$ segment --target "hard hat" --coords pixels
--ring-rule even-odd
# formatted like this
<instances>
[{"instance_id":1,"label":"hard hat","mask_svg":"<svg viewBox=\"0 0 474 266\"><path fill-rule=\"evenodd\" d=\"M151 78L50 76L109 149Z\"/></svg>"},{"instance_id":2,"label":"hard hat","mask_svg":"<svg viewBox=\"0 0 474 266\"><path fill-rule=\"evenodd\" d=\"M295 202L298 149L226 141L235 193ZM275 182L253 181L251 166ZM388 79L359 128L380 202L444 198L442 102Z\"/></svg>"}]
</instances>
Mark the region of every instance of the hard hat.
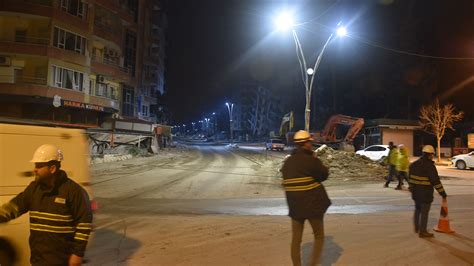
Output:
<instances>
[{"instance_id":1,"label":"hard hat","mask_svg":"<svg viewBox=\"0 0 474 266\"><path fill-rule=\"evenodd\" d=\"M398 148L401 149L405 148L404 144L400 144L399 143Z\"/></svg>"},{"instance_id":2,"label":"hard hat","mask_svg":"<svg viewBox=\"0 0 474 266\"><path fill-rule=\"evenodd\" d=\"M434 154L435 152L434 148L432 147L434 146L429 145L425 145L422 150L422 152L426 153L430 153Z\"/></svg>"},{"instance_id":3,"label":"hard hat","mask_svg":"<svg viewBox=\"0 0 474 266\"><path fill-rule=\"evenodd\" d=\"M300 130L296 132L293 139L295 143L300 143L310 141L314 140L313 139L308 131Z\"/></svg>"},{"instance_id":4,"label":"hard hat","mask_svg":"<svg viewBox=\"0 0 474 266\"><path fill-rule=\"evenodd\" d=\"M33 157L30 161L30 162L37 163L53 161L62 161L63 159L62 151L60 149L53 145L49 144L44 144L37 148L33 155Z\"/></svg>"}]
</instances>

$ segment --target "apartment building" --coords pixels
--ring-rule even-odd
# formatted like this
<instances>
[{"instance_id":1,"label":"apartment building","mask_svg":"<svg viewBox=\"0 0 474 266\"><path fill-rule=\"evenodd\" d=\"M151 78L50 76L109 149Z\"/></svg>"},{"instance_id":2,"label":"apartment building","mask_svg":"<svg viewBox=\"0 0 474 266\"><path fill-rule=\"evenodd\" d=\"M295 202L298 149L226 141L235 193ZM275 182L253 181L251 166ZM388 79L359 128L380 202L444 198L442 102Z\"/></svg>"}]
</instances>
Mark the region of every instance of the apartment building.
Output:
<instances>
[{"instance_id":1,"label":"apartment building","mask_svg":"<svg viewBox=\"0 0 474 266\"><path fill-rule=\"evenodd\" d=\"M165 20L159 0L1 0L0 5L0 116L51 122L60 125L76 127L99 127L104 120L117 117L138 119L152 121L154 117L151 109L156 108L156 94L164 92L163 67L162 63L164 55L162 48L164 39L161 35L151 36L152 29L157 29L162 34L163 25L157 23Z\"/></svg>"}]
</instances>

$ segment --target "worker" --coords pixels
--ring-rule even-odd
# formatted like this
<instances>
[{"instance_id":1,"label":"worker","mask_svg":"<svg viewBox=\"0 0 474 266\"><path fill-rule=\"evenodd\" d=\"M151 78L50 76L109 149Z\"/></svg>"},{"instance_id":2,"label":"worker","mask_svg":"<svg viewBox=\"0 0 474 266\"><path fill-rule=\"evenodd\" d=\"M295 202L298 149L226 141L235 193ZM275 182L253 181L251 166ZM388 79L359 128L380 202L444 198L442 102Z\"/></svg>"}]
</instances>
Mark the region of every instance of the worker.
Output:
<instances>
[{"instance_id":1,"label":"worker","mask_svg":"<svg viewBox=\"0 0 474 266\"><path fill-rule=\"evenodd\" d=\"M409 165L408 150L403 144L399 144L401 145L398 145L398 154L396 164L396 169L398 181L398 186L394 189L398 190L401 190L403 186L403 180L406 180L408 183L408 175Z\"/></svg>"},{"instance_id":2,"label":"worker","mask_svg":"<svg viewBox=\"0 0 474 266\"><path fill-rule=\"evenodd\" d=\"M384 185L385 188L388 188L391 181L392 181L393 177L397 178L397 174L396 167L398 156L398 150L397 148L391 140L389 143L389 153L385 161L388 165L388 175L386 179L386 181Z\"/></svg>"},{"instance_id":3,"label":"worker","mask_svg":"<svg viewBox=\"0 0 474 266\"><path fill-rule=\"evenodd\" d=\"M62 153L55 145L45 144L37 148L33 155L34 171L36 179L27 186L25 190L16 196L12 200L0 207L0 224L16 218L29 211L30 225L30 236L29 240L31 252L30 261L32 265L81 265L92 227L92 214L88 195L82 187L67 177L66 173L61 169Z\"/></svg>"},{"instance_id":4,"label":"worker","mask_svg":"<svg viewBox=\"0 0 474 266\"><path fill-rule=\"evenodd\" d=\"M318 262L324 242L324 230L323 221L324 215L331 203L322 182L326 180L328 176L328 169L315 155L312 149L312 136L306 131L300 130L294 134L294 141L296 148L290 156L285 160L281 170L283 177L283 186L286 192L286 196L292 227L291 258L294 265L301 265L301 257L300 253L302 237L305 220L308 220L312 228L314 236L314 245L310 265L314 265Z\"/></svg>"},{"instance_id":5,"label":"worker","mask_svg":"<svg viewBox=\"0 0 474 266\"><path fill-rule=\"evenodd\" d=\"M425 145L422 150L423 153L421 158L411 164L409 168L409 188L412 194L412 198L415 202L414 221L414 229L416 233L418 233L420 238L433 237L433 234L427 231L427 224L429 211L433 200L433 193L435 188L443 199L443 201L446 201L447 195L439 178L438 173L433 161L434 155L434 148L430 145Z\"/></svg>"}]
</instances>

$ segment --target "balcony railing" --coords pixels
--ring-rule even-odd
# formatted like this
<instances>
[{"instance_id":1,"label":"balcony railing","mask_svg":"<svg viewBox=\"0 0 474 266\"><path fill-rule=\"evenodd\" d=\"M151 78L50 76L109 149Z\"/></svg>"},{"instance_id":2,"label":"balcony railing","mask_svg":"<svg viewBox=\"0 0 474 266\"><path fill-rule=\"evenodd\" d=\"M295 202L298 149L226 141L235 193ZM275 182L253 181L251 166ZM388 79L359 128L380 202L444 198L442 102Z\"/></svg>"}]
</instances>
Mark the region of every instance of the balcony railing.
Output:
<instances>
[{"instance_id":1,"label":"balcony railing","mask_svg":"<svg viewBox=\"0 0 474 266\"><path fill-rule=\"evenodd\" d=\"M0 83L22 84L42 85L46 85L47 81L46 77L31 76L21 75L0 75Z\"/></svg>"},{"instance_id":2,"label":"balcony railing","mask_svg":"<svg viewBox=\"0 0 474 266\"><path fill-rule=\"evenodd\" d=\"M53 0L22 0L25 2L35 4L48 6L52 6L53 4Z\"/></svg>"},{"instance_id":3,"label":"balcony railing","mask_svg":"<svg viewBox=\"0 0 474 266\"><path fill-rule=\"evenodd\" d=\"M104 57L102 58L96 55L93 55L92 58L94 61L108 65L115 67L116 67L121 71L125 73L129 73L130 71L131 70L127 67L120 66L119 59L118 57Z\"/></svg>"},{"instance_id":4,"label":"balcony railing","mask_svg":"<svg viewBox=\"0 0 474 266\"><path fill-rule=\"evenodd\" d=\"M49 38L35 37L20 36L16 36L13 38L0 38L0 41L5 42L24 43L33 44L48 45L49 43Z\"/></svg>"}]
</instances>

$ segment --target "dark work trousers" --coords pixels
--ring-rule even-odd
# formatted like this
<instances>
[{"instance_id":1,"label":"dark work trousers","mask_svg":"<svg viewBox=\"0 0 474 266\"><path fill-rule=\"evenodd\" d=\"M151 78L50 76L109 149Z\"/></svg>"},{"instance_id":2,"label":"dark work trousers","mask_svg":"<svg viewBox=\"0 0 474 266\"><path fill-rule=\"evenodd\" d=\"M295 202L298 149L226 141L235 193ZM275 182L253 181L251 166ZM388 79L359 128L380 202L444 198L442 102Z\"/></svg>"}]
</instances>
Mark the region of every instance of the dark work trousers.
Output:
<instances>
[{"instance_id":1,"label":"dark work trousers","mask_svg":"<svg viewBox=\"0 0 474 266\"><path fill-rule=\"evenodd\" d=\"M324 234L323 217L319 218L308 219L313 231L314 237L314 241L313 250L310 263L309 265L316 265L319 261L324 242ZM299 221L292 218L292 231L291 254L291 258L294 266L301 266L301 245L304 226L304 221Z\"/></svg>"},{"instance_id":2,"label":"dark work trousers","mask_svg":"<svg viewBox=\"0 0 474 266\"><path fill-rule=\"evenodd\" d=\"M399 171L397 176L398 180L398 187L401 187L403 184L403 180L406 180L408 183L408 172Z\"/></svg>"},{"instance_id":3,"label":"dark work trousers","mask_svg":"<svg viewBox=\"0 0 474 266\"><path fill-rule=\"evenodd\" d=\"M420 202L415 201L414 223L415 231L418 232L427 232L427 228L428 216L430 210L431 204L432 203Z\"/></svg>"},{"instance_id":4,"label":"dark work trousers","mask_svg":"<svg viewBox=\"0 0 474 266\"><path fill-rule=\"evenodd\" d=\"M391 182L393 177L397 177L397 175L396 166L394 165L389 165L389 171L388 175L386 179L386 185L387 185Z\"/></svg>"}]
</instances>

